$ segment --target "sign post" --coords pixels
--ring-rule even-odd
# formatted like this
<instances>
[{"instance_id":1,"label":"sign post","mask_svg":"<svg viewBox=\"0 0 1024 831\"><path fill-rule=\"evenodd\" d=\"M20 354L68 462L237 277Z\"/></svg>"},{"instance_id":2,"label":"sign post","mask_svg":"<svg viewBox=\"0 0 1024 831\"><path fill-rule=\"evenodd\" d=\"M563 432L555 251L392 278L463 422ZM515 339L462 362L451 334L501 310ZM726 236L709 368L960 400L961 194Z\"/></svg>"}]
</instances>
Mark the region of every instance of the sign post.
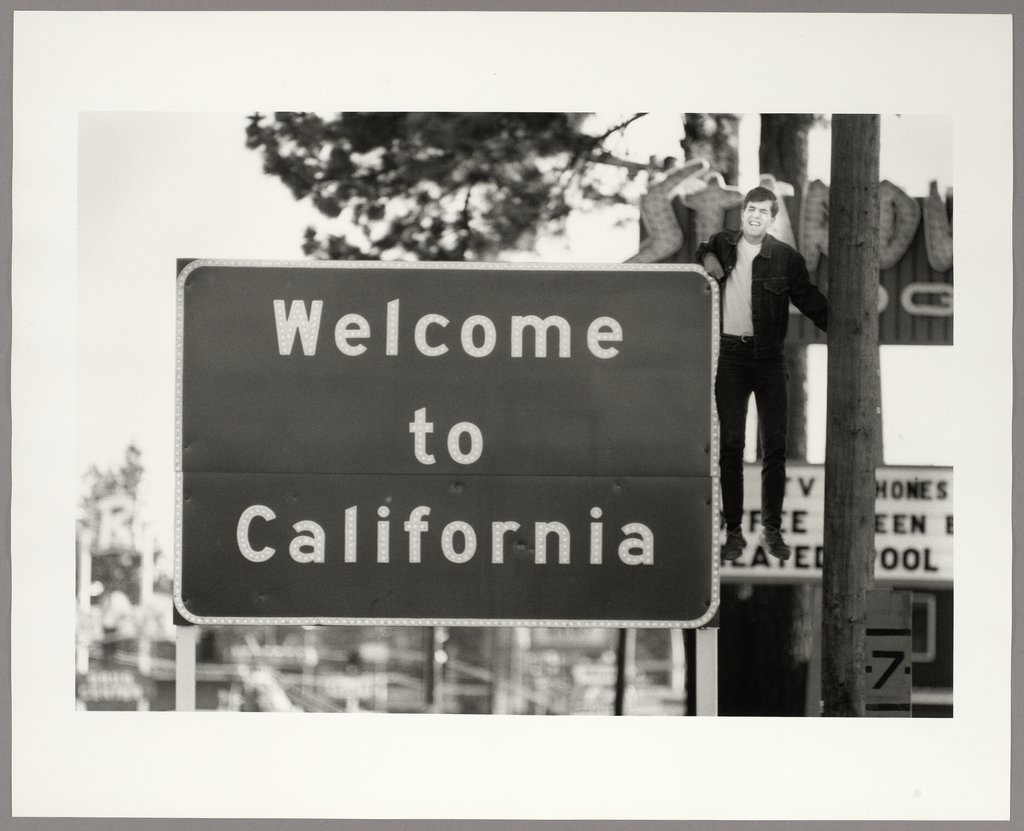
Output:
<instances>
[{"instance_id":1,"label":"sign post","mask_svg":"<svg viewBox=\"0 0 1024 831\"><path fill-rule=\"evenodd\" d=\"M194 624L563 626L699 628L712 619L718 606L717 455L713 386L718 326L718 287L698 268L674 265L567 266L324 262L275 263L197 260L183 267L178 278L177 538L174 603L180 616Z\"/></svg>"},{"instance_id":2,"label":"sign post","mask_svg":"<svg viewBox=\"0 0 1024 831\"><path fill-rule=\"evenodd\" d=\"M718 716L718 667L717 660L718 638L718 627L706 626L697 629L695 649L696 653L696 716Z\"/></svg>"},{"instance_id":3,"label":"sign post","mask_svg":"<svg viewBox=\"0 0 1024 831\"><path fill-rule=\"evenodd\" d=\"M176 638L175 651L175 709L179 711L191 711L195 710L196 688L196 654L197 630L195 626L185 625L175 627Z\"/></svg>"}]
</instances>

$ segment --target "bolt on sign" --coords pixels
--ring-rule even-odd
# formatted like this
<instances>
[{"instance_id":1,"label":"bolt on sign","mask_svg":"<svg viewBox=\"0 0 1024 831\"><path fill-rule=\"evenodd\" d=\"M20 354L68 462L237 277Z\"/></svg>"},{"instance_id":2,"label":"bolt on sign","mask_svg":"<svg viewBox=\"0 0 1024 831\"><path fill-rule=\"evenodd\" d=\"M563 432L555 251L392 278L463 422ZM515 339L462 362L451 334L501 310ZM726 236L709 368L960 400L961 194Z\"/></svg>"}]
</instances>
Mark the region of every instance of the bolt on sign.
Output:
<instances>
[{"instance_id":1,"label":"bolt on sign","mask_svg":"<svg viewBox=\"0 0 1024 831\"><path fill-rule=\"evenodd\" d=\"M699 269L678 265L568 266L325 262L278 263L198 260L187 264L178 275L176 609L192 623L369 624L699 627L712 619L718 605L717 456L712 379L717 355L718 288Z\"/></svg>"}]
</instances>

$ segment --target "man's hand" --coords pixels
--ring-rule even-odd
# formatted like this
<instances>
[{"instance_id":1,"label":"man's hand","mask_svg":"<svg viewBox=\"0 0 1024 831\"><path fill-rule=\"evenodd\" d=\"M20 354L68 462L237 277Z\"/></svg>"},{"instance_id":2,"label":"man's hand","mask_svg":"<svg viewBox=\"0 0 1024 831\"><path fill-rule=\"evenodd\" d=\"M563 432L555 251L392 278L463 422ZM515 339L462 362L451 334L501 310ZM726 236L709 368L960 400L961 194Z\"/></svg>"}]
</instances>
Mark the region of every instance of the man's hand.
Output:
<instances>
[{"instance_id":1,"label":"man's hand","mask_svg":"<svg viewBox=\"0 0 1024 831\"><path fill-rule=\"evenodd\" d=\"M706 272L714 278L720 281L724 276L724 270L718 258L712 253L707 253L703 259L703 266Z\"/></svg>"}]
</instances>

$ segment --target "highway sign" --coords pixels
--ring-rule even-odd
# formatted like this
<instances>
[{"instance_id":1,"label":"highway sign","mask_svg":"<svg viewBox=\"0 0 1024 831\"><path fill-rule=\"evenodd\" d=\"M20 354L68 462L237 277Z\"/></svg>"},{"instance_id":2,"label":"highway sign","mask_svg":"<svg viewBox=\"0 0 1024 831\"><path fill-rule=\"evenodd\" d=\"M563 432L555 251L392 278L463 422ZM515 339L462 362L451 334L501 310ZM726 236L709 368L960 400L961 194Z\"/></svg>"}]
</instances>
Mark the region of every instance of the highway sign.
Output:
<instances>
[{"instance_id":1,"label":"highway sign","mask_svg":"<svg viewBox=\"0 0 1024 831\"><path fill-rule=\"evenodd\" d=\"M174 601L181 616L194 623L434 624L694 627L710 621L718 604L717 471L713 386L718 326L718 288L701 270L686 266L567 266L321 262L277 263L199 260L184 266L178 278L178 542Z\"/></svg>"}]
</instances>

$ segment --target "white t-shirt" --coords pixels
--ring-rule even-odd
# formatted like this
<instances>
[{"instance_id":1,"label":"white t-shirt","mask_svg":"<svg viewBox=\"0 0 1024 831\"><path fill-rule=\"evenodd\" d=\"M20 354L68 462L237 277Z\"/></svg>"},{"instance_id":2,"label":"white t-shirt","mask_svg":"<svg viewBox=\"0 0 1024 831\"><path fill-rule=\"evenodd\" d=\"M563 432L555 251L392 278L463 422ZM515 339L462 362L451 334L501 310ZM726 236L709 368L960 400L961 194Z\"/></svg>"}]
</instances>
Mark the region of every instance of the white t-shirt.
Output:
<instances>
[{"instance_id":1,"label":"white t-shirt","mask_svg":"<svg viewBox=\"0 0 1024 831\"><path fill-rule=\"evenodd\" d=\"M723 301L723 333L733 335L753 335L752 308L752 263L762 246L749 244L742 236L737 245L737 259L735 267L724 284Z\"/></svg>"}]
</instances>

